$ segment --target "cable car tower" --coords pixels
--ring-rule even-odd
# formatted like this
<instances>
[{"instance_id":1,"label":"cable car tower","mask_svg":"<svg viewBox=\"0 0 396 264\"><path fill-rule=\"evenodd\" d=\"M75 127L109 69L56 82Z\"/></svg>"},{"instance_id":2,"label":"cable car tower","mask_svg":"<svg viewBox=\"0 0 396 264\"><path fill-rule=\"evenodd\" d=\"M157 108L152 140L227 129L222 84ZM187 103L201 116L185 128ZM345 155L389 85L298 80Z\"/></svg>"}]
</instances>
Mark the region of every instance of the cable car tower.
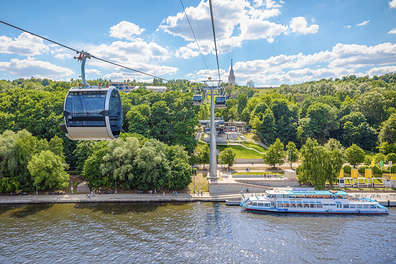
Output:
<instances>
[{"instance_id":1,"label":"cable car tower","mask_svg":"<svg viewBox=\"0 0 396 264\"><path fill-rule=\"evenodd\" d=\"M217 85L208 85L202 89L205 90L210 90L210 145L210 166L209 175L208 179L213 182L216 182L218 178L217 173L217 159L216 136L215 113L214 114L215 107L218 107L219 105L215 103L215 101L214 90L218 90L221 89L219 83L220 85L221 80L211 80L211 78L208 78L208 80L202 81L206 84L211 83L216 83L217 81ZM225 99L224 101L224 106L225 104Z\"/></svg>"}]
</instances>

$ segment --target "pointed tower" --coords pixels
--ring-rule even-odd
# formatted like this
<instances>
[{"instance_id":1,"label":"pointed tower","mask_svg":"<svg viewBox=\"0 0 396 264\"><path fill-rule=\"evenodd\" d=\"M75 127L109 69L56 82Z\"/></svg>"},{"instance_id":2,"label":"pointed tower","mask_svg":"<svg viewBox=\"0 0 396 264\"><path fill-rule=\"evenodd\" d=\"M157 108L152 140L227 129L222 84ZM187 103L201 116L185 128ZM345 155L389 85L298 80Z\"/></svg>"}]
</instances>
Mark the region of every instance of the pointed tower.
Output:
<instances>
[{"instance_id":1,"label":"pointed tower","mask_svg":"<svg viewBox=\"0 0 396 264\"><path fill-rule=\"evenodd\" d=\"M233 69L233 63L231 58L231 66L228 78L228 82L232 85L234 86L236 84L235 81L235 77Z\"/></svg>"}]
</instances>

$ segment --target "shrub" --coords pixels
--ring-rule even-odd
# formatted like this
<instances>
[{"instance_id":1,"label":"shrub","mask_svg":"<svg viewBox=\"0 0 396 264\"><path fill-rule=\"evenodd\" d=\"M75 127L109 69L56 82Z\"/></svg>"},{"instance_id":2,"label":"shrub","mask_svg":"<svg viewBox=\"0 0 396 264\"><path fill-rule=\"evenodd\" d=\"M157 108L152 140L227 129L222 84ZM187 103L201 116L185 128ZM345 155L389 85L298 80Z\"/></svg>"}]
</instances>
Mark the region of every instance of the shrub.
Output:
<instances>
[{"instance_id":1,"label":"shrub","mask_svg":"<svg viewBox=\"0 0 396 264\"><path fill-rule=\"evenodd\" d=\"M385 162L386 160L386 158L384 154L382 153L377 153L374 157L376 165L377 164L381 162L379 161L381 161Z\"/></svg>"},{"instance_id":2,"label":"shrub","mask_svg":"<svg viewBox=\"0 0 396 264\"><path fill-rule=\"evenodd\" d=\"M344 169L344 173L350 174L351 172L351 166L347 165L345 165L343 169Z\"/></svg>"},{"instance_id":3,"label":"shrub","mask_svg":"<svg viewBox=\"0 0 396 264\"><path fill-rule=\"evenodd\" d=\"M358 168L358 171L359 173L364 175L365 171L365 170L367 167L366 166L362 166Z\"/></svg>"},{"instance_id":4,"label":"shrub","mask_svg":"<svg viewBox=\"0 0 396 264\"><path fill-rule=\"evenodd\" d=\"M353 143L350 147L345 150L345 152L346 160L353 166L355 166L363 162L365 157L365 153L363 149L362 149L358 146L354 144Z\"/></svg>"},{"instance_id":5,"label":"shrub","mask_svg":"<svg viewBox=\"0 0 396 264\"><path fill-rule=\"evenodd\" d=\"M364 163L366 166L370 166L373 158L371 155L365 155L364 159Z\"/></svg>"},{"instance_id":6,"label":"shrub","mask_svg":"<svg viewBox=\"0 0 396 264\"><path fill-rule=\"evenodd\" d=\"M375 165L376 166L371 167L372 170L374 175L382 175L382 171L379 167Z\"/></svg>"},{"instance_id":7,"label":"shrub","mask_svg":"<svg viewBox=\"0 0 396 264\"><path fill-rule=\"evenodd\" d=\"M394 165L393 167L392 165L391 172L392 173L396 173L396 165Z\"/></svg>"},{"instance_id":8,"label":"shrub","mask_svg":"<svg viewBox=\"0 0 396 264\"><path fill-rule=\"evenodd\" d=\"M394 153L390 153L386 156L386 160L388 161L392 161L392 163L396 163L396 154Z\"/></svg>"}]
</instances>

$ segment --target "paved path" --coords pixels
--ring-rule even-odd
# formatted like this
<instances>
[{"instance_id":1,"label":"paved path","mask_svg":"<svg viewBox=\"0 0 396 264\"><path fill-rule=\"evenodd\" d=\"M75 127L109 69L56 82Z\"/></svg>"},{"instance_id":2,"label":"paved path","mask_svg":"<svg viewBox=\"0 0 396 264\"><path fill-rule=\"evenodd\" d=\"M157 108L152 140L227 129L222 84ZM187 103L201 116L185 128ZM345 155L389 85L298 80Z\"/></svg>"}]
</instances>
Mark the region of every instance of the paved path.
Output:
<instances>
[{"instance_id":1,"label":"paved path","mask_svg":"<svg viewBox=\"0 0 396 264\"><path fill-rule=\"evenodd\" d=\"M160 194L103 194L101 195L97 194L89 198L86 194L63 195L38 195L0 196L0 205L11 204L29 204L52 203L110 203L133 202L195 202L199 201L206 202L224 202L227 200L236 200L240 199L240 194L219 195L213 196L209 195L209 193L205 193L201 196L182 193L177 195L167 194L164 195ZM367 197L375 199L385 205L396 206L396 192L390 193L349 193L356 197Z\"/></svg>"},{"instance_id":2,"label":"paved path","mask_svg":"<svg viewBox=\"0 0 396 264\"><path fill-rule=\"evenodd\" d=\"M96 194L89 198L86 194L48 195L29 195L7 196L0 196L0 204L25 204L48 203L83 203L120 202L193 202L197 201L210 202L225 202L226 199L239 198L241 194L211 196L207 193L201 196L186 194L164 194L166 195L158 194Z\"/></svg>"}]
</instances>

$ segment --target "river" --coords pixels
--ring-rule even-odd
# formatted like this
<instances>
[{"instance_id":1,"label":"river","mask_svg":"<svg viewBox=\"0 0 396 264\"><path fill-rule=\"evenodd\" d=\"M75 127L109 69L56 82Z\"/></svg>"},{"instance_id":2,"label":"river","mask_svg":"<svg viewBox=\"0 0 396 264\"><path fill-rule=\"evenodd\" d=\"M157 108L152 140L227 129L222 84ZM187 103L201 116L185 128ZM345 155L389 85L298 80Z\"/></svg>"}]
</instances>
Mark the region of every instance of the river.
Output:
<instances>
[{"instance_id":1,"label":"river","mask_svg":"<svg viewBox=\"0 0 396 264\"><path fill-rule=\"evenodd\" d=\"M396 263L396 208L392 208L388 216L332 216L257 214L242 212L239 207L227 207L221 203L145 204L67 204L0 206L0 263Z\"/></svg>"}]
</instances>

